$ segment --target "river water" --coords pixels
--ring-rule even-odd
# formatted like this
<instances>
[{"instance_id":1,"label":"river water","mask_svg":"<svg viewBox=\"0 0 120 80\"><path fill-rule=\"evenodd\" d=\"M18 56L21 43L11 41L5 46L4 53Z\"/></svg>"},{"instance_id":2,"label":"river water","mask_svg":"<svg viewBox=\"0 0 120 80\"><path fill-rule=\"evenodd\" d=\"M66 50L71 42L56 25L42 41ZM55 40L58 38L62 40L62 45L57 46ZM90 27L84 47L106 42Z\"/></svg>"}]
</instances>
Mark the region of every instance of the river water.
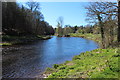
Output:
<instances>
[{"instance_id":1,"label":"river water","mask_svg":"<svg viewBox=\"0 0 120 80\"><path fill-rule=\"evenodd\" d=\"M52 36L54 37L48 40L40 40L40 41L25 45L16 45L8 47L3 47L2 50L2 66L3 74L2 72L3 78L34 78L41 74L46 68L47 67L52 67L53 64L58 64L63 63L68 60L72 60L72 57L76 55L78 55L83 52L93 50L98 48L98 44L91 40L83 39L85 38L71 37L58 37Z\"/></svg>"}]
</instances>

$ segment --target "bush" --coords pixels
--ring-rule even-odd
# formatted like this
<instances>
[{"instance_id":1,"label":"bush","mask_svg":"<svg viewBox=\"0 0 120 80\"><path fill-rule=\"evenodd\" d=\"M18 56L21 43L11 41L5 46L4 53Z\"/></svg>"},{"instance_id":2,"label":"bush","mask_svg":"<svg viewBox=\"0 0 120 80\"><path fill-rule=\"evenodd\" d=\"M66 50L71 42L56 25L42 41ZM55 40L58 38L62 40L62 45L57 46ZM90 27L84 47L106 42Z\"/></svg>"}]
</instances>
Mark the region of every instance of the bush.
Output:
<instances>
[{"instance_id":1,"label":"bush","mask_svg":"<svg viewBox=\"0 0 120 80\"><path fill-rule=\"evenodd\" d=\"M58 64L54 64L53 66L56 70L59 66Z\"/></svg>"}]
</instances>

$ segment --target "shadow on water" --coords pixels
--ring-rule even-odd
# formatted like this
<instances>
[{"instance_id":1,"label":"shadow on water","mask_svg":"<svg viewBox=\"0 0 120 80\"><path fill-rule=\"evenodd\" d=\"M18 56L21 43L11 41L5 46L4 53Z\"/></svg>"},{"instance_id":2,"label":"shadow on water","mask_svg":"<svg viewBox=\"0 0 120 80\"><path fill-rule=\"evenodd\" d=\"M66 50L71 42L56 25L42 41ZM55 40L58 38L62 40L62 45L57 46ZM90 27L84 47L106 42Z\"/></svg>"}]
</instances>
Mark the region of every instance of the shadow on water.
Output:
<instances>
[{"instance_id":1,"label":"shadow on water","mask_svg":"<svg viewBox=\"0 0 120 80\"><path fill-rule=\"evenodd\" d=\"M81 38L73 37L55 37L55 35L52 39L46 40L41 40L32 44L26 45L19 45L8 47L4 47L2 51L3 55L3 66L2 64L3 70L3 78L34 78L38 75L45 70L46 67L52 67L53 64L59 64L65 62L67 60L71 60L73 56L77 55L83 52L92 50L98 48L98 46L94 41Z\"/></svg>"}]
</instances>

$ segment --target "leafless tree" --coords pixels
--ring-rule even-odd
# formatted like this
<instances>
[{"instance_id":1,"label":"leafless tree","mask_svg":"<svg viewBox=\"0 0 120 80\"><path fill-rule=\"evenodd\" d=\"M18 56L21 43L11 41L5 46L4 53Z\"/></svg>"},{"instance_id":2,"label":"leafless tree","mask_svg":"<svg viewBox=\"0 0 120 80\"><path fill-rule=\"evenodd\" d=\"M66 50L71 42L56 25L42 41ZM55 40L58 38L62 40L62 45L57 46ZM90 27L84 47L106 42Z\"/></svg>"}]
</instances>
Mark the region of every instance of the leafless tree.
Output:
<instances>
[{"instance_id":1,"label":"leafless tree","mask_svg":"<svg viewBox=\"0 0 120 80\"><path fill-rule=\"evenodd\" d=\"M105 21L112 18L116 18L117 14L116 15L117 11L117 7L116 3L108 2L92 2L94 3L89 3L91 4L84 8L87 9L87 19L85 19L91 22L95 22L93 23L98 22L99 24L99 25L101 32L102 43L102 47L105 48L105 38L104 25L104 21Z\"/></svg>"},{"instance_id":2,"label":"leafless tree","mask_svg":"<svg viewBox=\"0 0 120 80\"><path fill-rule=\"evenodd\" d=\"M118 42L120 42L120 1L118 1Z\"/></svg>"},{"instance_id":3,"label":"leafless tree","mask_svg":"<svg viewBox=\"0 0 120 80\"><path fill-rule=\"evenodd\" d=\"M57 23L61 24L60 25L59 27L63 27L63 17L61 16L57 19Z\"/></svg>"},{"instance_id":4,"label":"leafless tree","mask_svg":"<svg viewBox=\"0 0 120 80\"><path fill-rule=\"evenodd\" d=\"M62 16L58 18L57 21L57 26L56 33L57 31L57 36L61 37L63 34L63 28L62 30L63 22L63 17Z\"/></svg>"},{"instance_id":5,"label":"leafless tree","mask_svg":"<svg viewBox=\"0 0 120 80\"><path fill-rule=\"evenodd\" d=\"M35 11L40 9L40 4L37 2L32 1L34 0L28 0L30 1L26 3L28 7L31 11Z\"/></svg>"}]
</instances>

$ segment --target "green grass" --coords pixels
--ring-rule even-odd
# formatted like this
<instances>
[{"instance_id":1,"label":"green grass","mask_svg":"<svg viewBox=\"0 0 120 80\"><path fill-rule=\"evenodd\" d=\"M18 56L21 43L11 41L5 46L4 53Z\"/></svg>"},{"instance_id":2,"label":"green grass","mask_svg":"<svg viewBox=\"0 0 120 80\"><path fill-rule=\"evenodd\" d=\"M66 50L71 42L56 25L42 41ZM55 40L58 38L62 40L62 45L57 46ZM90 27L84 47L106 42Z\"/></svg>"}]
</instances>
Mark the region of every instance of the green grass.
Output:
<instances>
[{"instance_id":1,"label":"green grass","mask_svg":"<svg viewBox=\"0 0 120 80\"><path fill-rule=\"evenodd\" d=\"M102 39L101 38L101 34L97 34L87 33L81 34L83 33L70 33L70 36L73 37L78 37L87 38L85 39L93 40L98 43L99 46L102 47L102 42L101 44ZM108 41L105 41L106 43L106 47L112 47L110 48L116 47L120 47L120 45L117 44L120 44L120 43L117 42L117 35L114 35L116 36L112 38L114 38L112 43L109 45L107 42ZM107 40L107 38L104 39Z\"/></svg>"},{"instance_id":2,"label":"green grass","mask_svg":"<svg viewBox=\"0 0 120 80\"><path fill-rule=\"evenodd\" d=\"M100 43L101 39L100 34L94 34L94 35L91 33L84 33L86 34L78 33L70 33L70 36L73 37L80 37L88 39L93 40L99 43Z\"/></svg>"},{"instance_id":3,"label":"green grass","mask_svg":"<svg viewBox=\"0 0 120 80\"><path fill-rule=\"evenodd\" d=\"M50 73L48 74L53 73L47 77L50 78L118 78L118 74L120 71L118 64L119 61L118 60L118 58L120 58L119 52L120 54L120 49L116 48L117 49L97 49L92 51L88 51L84 53L82 53L79 55L73 57L72 61L68 61L62 64L56 64L52 67L54 68L47 68L46 72L45 73L45 74Z\"/></svg>"},{"instance_id":4,"label":"green grass","mask_svg":"<svg viewBox=\"0 0 120 80\"><path fill-rule=\"evenodd\" d=\"M49 74L48 78L118 78L118 75L120 71L119 67L120 67L118 63L120 63L120 59L119 61L120 55L120 48L109 48L105 49L97 49L92 51L88 51L84 53L82 53L79 55L73 57L72 61L66 61L65 63L61 64L55 64L54 63L53 68L47 68L45 72L43 73L45 74ZM101 42L100 34L87 34L89 33L84 34L78 33L71 33L70 36L73 37L80 37L96 41L97 42L100 44Z\"/></svg>"},{"instance_id":5,"label":"green grass","mask_svg":"<svg viewBox=\"0 0 120 80\"><path fill-rule=\"evenodd\" d=\"M0 47L2 45L3 46L7 46L12 45L12 43L4 42L2 43L0 43Z\"/></svg>"}]
</instances>

